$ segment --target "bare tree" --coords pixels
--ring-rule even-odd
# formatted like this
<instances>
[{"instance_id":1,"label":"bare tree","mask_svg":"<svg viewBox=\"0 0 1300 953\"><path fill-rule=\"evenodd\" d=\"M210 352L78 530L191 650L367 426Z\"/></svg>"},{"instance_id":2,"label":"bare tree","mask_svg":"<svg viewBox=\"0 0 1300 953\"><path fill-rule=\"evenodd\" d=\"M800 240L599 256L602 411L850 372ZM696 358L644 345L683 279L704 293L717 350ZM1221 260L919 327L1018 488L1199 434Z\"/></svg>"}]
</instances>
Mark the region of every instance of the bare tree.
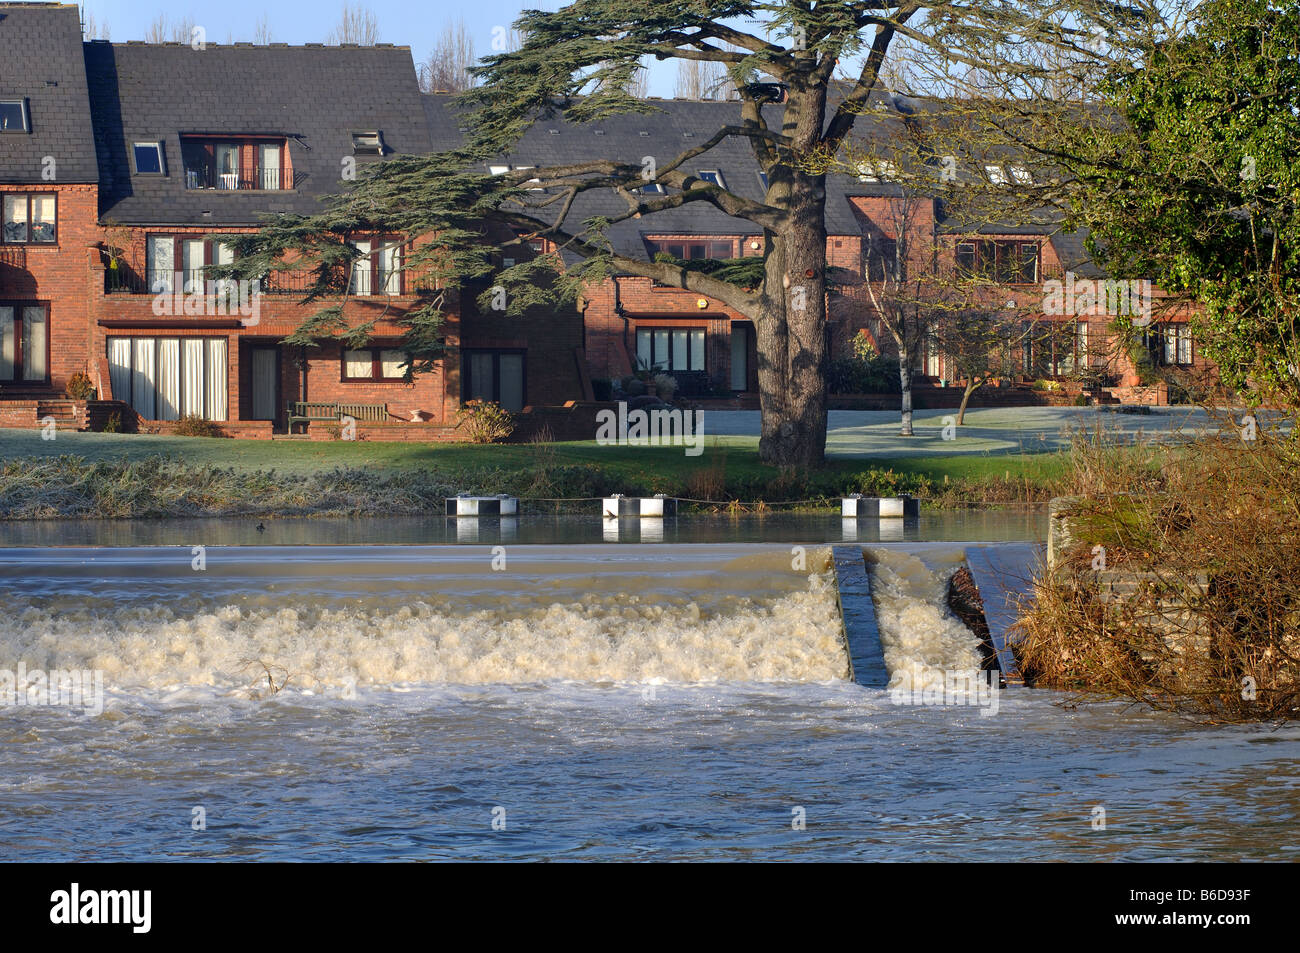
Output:
<instances>
[{"instance_id":1,"label":"bare tree","mask_svg":"<svg viewBox=\"0 0 1300 953\"><path fill-rule=\"evenodd\" d=\"M359 5L344 4L338 24L326 39L326 44L339 45L346 43L367 46L373 46L379 42L380 33L377 19L373 11Z\"/></svg>"},{"instance_id":2,"label":"bare tree","mask_svg":"<svg viewBox=\"0 0 1300 953\"><path fill-rule=\"evenodd\" d=\"M705 99L726 100L734 97L736 88L724 64L710 61L689 59L679 61L674 94L676 98L701 100Z\"/></svg>"},{"instance_id":3,"label":"bare tree","mask_svg":"<svg viewBox=\"0 0 1300 953\"><path fill-rule=\"evenodd\" d=\"M111 31L108 23L99 23L93 14L82 7L82 22L83 36L86 41L97 39L109 40Z\"/></svg>"},{"instance_id":4,"label":"bare tree","mask_svg":"<svg viewBox=\"0 0 1300 953\"><path fill-rule=\"evenodd\" d=\"M145 34L145 41L151 43L161 43L165 42L169 39L168 35L167 18L165 14L160 14L152 21Z\"/></svg>"},{"instance_id":5,"label":"bare tree","mask_svg":"<svg viewBox=\"0 0 1300 953\"><path fill-rule=\"evenodd\" d=\"M261 18L256 23L253 42L259 45L266 45L272 42L272 32L267 14L263 14Z\"/></svg>"},{"instance_id":6,"label":"bare tree","mask_svg":"<svg viewBox=\"0 0 1300 953\"><path fill-rule=\"evenodd\" d=\"M637 99L645 99L648 95L649 87L648 78L649 72L646 63L642 59L642 65L634 71L631 78L626 87L628 94Z\"/></svg>"},{"instance_id":7,"label":"bare tree","mask_svg":"<svg viewBox=\"0 0 1300 953\"><path fill-rule=\"evenodd\" d=\"M418 69L420 87L423 92L430 93L437 92L460 93L474 86L474 78L468 71L475 61L473 40L463 20L458 18L453 22L446 24L433 50Z\"/></svg>"}]
</instances>

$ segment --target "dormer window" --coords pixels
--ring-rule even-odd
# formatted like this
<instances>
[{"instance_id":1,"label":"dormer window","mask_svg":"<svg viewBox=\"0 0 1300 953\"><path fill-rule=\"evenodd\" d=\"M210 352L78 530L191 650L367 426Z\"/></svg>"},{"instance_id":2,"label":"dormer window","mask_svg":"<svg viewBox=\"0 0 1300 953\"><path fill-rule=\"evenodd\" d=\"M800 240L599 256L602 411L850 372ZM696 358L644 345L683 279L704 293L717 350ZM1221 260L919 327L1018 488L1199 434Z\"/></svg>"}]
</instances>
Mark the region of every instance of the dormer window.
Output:
<instances>
[{"instance_id":1,"label":"dormer window","mask_svg":"<svg viewBox=\"0 0 1300 953\"><path fill-rule=\"evenodd\" d=\"M182 135L181 143L187 189L225 191L248 190L286 190L294 187L291 163L284 139L262 136L214 138Z\"/></svg>"},{"instance_id":2,"label":"dormer window","mask_svg":"<svg viewBox=\"0 0 1300 953\"><path fill-rule=\"evenodd\" d=\"M0 100L0 132L25 133L30 133L30 118L25 98L15 100Z\"/></svg>"},{"instance_id":3,"label":"dormer window","mask_svg":"<svg viewBox=\"0 0 1300 953\"><path fill-rule=\"evenodd\" d=\"M722 175L719 170L703 170L698 173L698 177L704 181L717 186L721 188L725 188Z\"/></svg>"},{"instance_id":4,"label":"dormer window","mask_svg":"<svg viewBox=\"0 0 1300 953\"><path fill-rule=\"evenodd\" d=\"M135 165L135 173L139 175L160 175L164 174L162 143L157 141L133 142L133 157Z\"/></svg>"},{"instance_id":5,"label":"dormer window","mask_svg":"<svg viewBox=\"0 0 1300 953\"><path fill-rule=\"evenodd\" d=\"M351 133L354 155L373 155L384 156L389 150L383 140L382 132L378 130L370 131L355 131Z\"/></svg>"}]
</instances>

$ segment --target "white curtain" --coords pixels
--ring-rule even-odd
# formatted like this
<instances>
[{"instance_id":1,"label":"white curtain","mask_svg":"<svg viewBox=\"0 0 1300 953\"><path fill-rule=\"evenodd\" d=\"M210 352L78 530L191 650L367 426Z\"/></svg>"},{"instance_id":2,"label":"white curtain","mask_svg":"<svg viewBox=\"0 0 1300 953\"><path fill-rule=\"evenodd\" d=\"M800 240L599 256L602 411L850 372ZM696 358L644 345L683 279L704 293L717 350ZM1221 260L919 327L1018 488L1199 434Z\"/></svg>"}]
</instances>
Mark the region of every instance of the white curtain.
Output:
<instances>
[{"instance_id":1,"label":"white curtain","mask_svg":"<svg viewBox=\"0 0 1300 953\"><path fill-rule=\"evenodd\" d=\"M156 419L155 400L155 381L156 367L155 360L156 338L134 338L133 381L131 404L134 410L143 418L151 420Z\"/></svg>"},{"instance_id":2,"label":"white curtain","mask_svg":"<svg viewBox=\"0 0 1300 953\"><path fill-rule=\"evenodd\" d=\"M182 356L182 414L186 416L193 415L204 416L203 400L204 340L191 338L181 340Z\"/></svg>"},{"instance_id":3,"label":"white curtain","mask_svg":"<svg viewBox=\"0 0 1300 953\"><path fill-rule=\"evenodd\" d=\"M23 319L23 345L24 381L44 381L48 374L47 359L47 319L44 307L25 307Z\"/></svg>"},{"instance_id":4,"label":"white curtain","mask_svg":"<svg viewBox=\"0 0 1300 953\"><path fill-rule=\"evenodd\" d=\"M177 420L180 415L180 340L173 337L158 340L158 365L157 408L158 420Z\"/></svg>"},{"instance_id":5,"label":"white curtain","mask_svg":"<svg viewBox=\"0 0 1300 953\"><path fill-rule=\"evenodd\" d=\"M16 352L16 346L14 320L14 308L10 306L0 306L0 381L10 381L14 379Z\"/></svg>"},{"instance_id":6,"label":"white curtain","mask_svg":"<svg viewBox=\"0 0 1300 953\"><path fill-rule=\"evenodd\" d=\"M204 283L205 279L204 269L205 265L205 242L201 239L183 239L182 244L182 269L184 274L182 290L188 294L194 291L205 291Z\"/></svg>"},{"instance_id":7,"label":"white curtain","mask_svg":"<svg viewBox=\"0 0 1300 953\"><path fill-rule=\"evenodd\" d=\"M401 290L401 245L393 243L383 247L380 256L379 267L383 293L389 295L399 295Z\"/></svg>"},{"instance_id":8,"label":"white curtain","mask_svg":"<svg viewBox=\"0 0 1300 953\"><path fill-rule=\"evenodd\" d=\"M373 376L373 358L371 350L344 350L345 376L351 378L369 378Z\"/></svg>"},{"instance_id":9,"label":"white curtain","mask_svg":"<svg viewBox=\"0 0 1300 953\"><path fill-rule=\"evenodd\" d=\"M125 337L112 337L107 340L110 371L110 383L113 399L131 403L131 384L132 376L131 367L132 339Z\"/></svg>"},{"instance_id":10,"label":"white curtain","mask_svg":"<svg viewBox=\"0 0 1300 953\"><path fill-rule=\"evenodd\" d=\"M365 257L355 259L353 267L352 293L356 295L371 295L371 260L369 256L373 245L368 241L358 241L352 243L353 247Z\"/></svg>"},{"instance_id":11,"label":"white curtain","mask_svg":"<svg viewBox=\"0 0 1300 953\"><path fill-rule=\"evenodd\" d=\"M391 378L401 377L404 372L403 366L406 362L405 353L399 350L381 350L380 355L382 377Z\"/></svg>"},{"instance_id":12,"label":"white curtain","mask_svg":"<svg viewBox=\"0 0 1300 953\"><path fill-rule=\"evenodd\" d=\"M278 190L280 186L280 147L276 145L261 145L259 158L260 176L261 180L259 187L266 190Z\"/></svg>"},{"instance_id":13,"label":"white curtain","mask_svg":"<svg viewBox=\"0 0 1300 953\"><path fill-rule=\"evenodd\" d=\"M173 274L175 265L174 252L174 239L169 236L150 236L147 245L147 277L150 293L170 293L173 289Z\"/></svg>"},{"instance_id":14,"label":"white curtain","mask_svg":"<svg viewBox=\"0 0 1300 953\"><path fill-rule=\"evenodd\" d=\"M227 416L227 381L226 340L222 338L210 338L206 340L207 358L207 415L210 420L225 420Z\"/></svg>"}]
</instances>

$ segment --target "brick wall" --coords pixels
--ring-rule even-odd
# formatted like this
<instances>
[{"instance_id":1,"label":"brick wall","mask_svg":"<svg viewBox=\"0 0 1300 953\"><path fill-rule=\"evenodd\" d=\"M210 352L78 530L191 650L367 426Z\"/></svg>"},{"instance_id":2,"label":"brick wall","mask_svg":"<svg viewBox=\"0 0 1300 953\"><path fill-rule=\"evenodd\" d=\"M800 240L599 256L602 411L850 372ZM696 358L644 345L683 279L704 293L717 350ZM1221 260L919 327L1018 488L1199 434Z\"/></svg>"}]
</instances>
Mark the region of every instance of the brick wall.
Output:
<instances>
[{"instance_id":1,"label":"brick wall","mask_svg":"<svg viewBox=\"0 0 1300 953\"><path fill-rule=\"evenodd\" d=\"M51 183L38 186L0 185L0 199L4 194L38 192L56 194L56 244L0 245L0 301L28 301L47 304L50 341L49 386L18 383L4 386L10 398L24 394L61 395L71 374L87 369L92 323L85 250L99 241L97 184L62 185Z\"/></svg>"}]
</instances>

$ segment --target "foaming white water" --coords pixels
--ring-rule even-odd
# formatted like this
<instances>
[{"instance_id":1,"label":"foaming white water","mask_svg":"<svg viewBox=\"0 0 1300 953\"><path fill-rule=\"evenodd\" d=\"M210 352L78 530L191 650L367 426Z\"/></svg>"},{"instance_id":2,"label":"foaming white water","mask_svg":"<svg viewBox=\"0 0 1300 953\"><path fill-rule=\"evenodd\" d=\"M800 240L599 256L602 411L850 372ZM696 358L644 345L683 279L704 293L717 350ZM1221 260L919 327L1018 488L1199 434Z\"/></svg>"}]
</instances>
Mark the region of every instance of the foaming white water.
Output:
<instances>
[{"instance_id":1,"label":"foaming white water","mask_svg":"<svg viewBox=\"0 0 1300 953\"><path fill-rule=\"evenodd\" d=\"M917 557L901 551L881 549L873 551L872 593L885 663L890 675L889 688L914 691L943 690L946 673L978 671L981 665L978 638L947 608L946 595L951 571L933 570Z\"/></svg>"},{"instance_id":2,"label":"foaming white water","mask_svg":"<svg viewBox=\"0 0 1300 953\"><path fill-rule=\"evenodd\" d=\"M324 607L302 600L283 607L225 605L185 611L183 604L61 611L33 603L0 619L0 650L7 659L24 659L29 667L102 670L108 688L174 690L180 686L207 686L239 692L287 682L298 689L418 683L480 684L555 681L824 681L845 677L846 663L832 581L827 573L812 573L804 590L742 601L710 613L695 602L655 603L637 595L603 595L573 602L456 612L418 600L406 605Z\"/></svg>"}]
</instances>

